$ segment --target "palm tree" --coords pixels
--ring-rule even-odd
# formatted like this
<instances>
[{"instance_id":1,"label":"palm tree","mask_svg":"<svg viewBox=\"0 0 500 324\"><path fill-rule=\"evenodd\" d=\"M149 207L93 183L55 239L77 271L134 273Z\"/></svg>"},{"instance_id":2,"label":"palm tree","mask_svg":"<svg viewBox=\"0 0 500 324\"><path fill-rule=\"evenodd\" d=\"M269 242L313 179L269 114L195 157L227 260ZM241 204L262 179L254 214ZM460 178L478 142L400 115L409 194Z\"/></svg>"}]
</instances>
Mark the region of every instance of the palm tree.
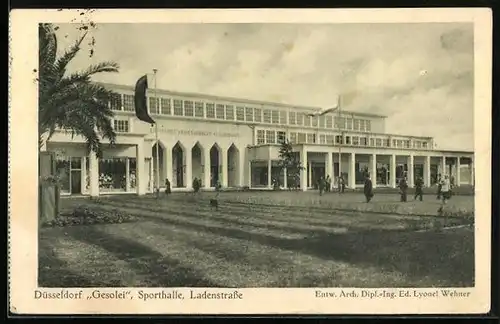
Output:
<instances>
[{"instance_id":1,"label":"palm tree","mask_svg":"<svg viewBox=\"0 0 500 324\"><path fill-rule=\"evenodd\" d=\"M111 72L118 72L119 67L117 63L111 62L104 62L93 65L82 71L67 73L67 66L80 50L83 41L87 35L87 31L61 56L57 58L57 38L55 32L55 27L51 24L39 24L39 143L41 148L44 144L54 133L58 129L70 132L73 136L79 135L86 139L89 152L94 151L99 157L102 151L101 140L107 138L111 144L115 144L116 136L111 122L114 114L108 105L109 100L114 99L117 94L92 81L91 77L98 73Z\"/></svg>"}]
</instances>

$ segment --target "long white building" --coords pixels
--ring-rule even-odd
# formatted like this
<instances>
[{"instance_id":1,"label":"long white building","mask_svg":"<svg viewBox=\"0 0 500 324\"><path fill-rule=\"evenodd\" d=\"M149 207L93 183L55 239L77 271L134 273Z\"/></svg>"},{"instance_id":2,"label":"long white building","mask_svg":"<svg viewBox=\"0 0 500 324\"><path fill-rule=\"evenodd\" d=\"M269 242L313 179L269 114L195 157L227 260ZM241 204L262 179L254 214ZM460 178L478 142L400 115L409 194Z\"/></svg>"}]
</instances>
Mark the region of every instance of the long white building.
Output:
<instances>
[{"instance_id":1,"label":"long white building","mask_svg":"<svg viewBox=\"0 0 500 324\"><path fill-rule=\"evenodd\" d=\"M436 151L433 138L396 135L385 133L386 116L344 111L313 117L307 116L319 108L190 93L156 90L156 99L150 90L148 94L149 113L158 123L158 142L156 142L154 126L136 119L134 109L134 87L110 84L104 85L120 94L108 104L116 113L113 122L118 137L115 146L106 145L101 160L94 154L87 155L84 139L59 131L46 144L46 150L57 152L57 171L63 184L62 193L92 195L124 193L135 193L142 195L153 191L156 186L156 171L159 167L160 186L164 187L165 179L169 179L173 190L191 190L194 177L200 179L205 189L213 188L217 180L225 187L271 188L273 179L278 179L282 187L287 187L288 177L278 166L279 143L288 137L306 169L300 175L300 190L312 189L322 175L336 179L341 171L348 187L353 188L363 185L365 171L369 171L375 187L395 187L399 178L407 174L409 186L413 186L416 175L422 176L427 187L434 184L438 174L449 174L457 185L470 185L474 182L473 151ZM159 166L156 165L156 145L159 146Z\"/></svg>"}]
</instances>

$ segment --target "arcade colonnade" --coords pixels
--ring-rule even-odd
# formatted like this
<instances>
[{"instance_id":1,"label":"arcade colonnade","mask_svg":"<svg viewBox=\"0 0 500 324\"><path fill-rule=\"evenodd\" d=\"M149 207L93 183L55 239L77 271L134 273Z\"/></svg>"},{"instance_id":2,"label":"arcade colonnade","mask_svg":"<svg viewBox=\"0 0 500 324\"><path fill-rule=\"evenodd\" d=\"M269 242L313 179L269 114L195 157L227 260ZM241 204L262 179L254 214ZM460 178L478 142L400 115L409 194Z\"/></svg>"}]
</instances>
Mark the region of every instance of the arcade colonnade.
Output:
<instances>
[{"instance_id":1,"label":"arcade colonnade","mask_svg":"<svg viewBox=\"0 0 500 324\"><path fill-rule=\"evenodd\" d=\"M426 155L422 153L400 154L363 154L356 152L343 152L340 157L338 152L315 152L302 147L297 151L303 164L306 168L300 172L300 188L304 191L314 187L320 177L331 176L334 187L340 171L344 177L347 188L354 188L363 186L364 172L370 172L375 187L396 187L398 181L403 175L407 175L409 187L413 187L416 175L422 176L426 187L434 184L438 174L448 174L453 177L456 185L473 184L474 178L473 155L461 156L457 153L443 156L442 152ZM223 188L233 187L272 188L273 179L277 179L282 188L287 188L289 179L285 170L280 169L276 155L269 155L264 160L255 155L250 159L249 148L239 148L233 143L227 147L214 143L210 145L203 145L197 142L192 146L178 142L171 147L158 142L160 187L165 188L165 179L168 178L174 191L191 190L194 177L200 179L204 189L214 188L219 181ZM87 155L70 155L64 157L66 164L62 164L68 183L62 192L66 194L87 194L93 196L109 193L135 193L142 195L153 191L156 185L156 143L140 141L137 143L125 145L127 152L119 156L110 153L99 160L94 153Z\"/></svg>"}]
</instances>

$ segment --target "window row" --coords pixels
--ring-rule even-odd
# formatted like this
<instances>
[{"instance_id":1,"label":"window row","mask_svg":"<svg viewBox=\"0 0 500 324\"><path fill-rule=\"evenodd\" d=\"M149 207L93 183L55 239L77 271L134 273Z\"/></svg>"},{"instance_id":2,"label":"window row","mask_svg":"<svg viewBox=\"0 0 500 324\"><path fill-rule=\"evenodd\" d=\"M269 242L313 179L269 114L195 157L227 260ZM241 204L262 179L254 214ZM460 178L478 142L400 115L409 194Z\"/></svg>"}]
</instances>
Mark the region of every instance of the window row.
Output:
<instances>
[{"instance_id":1,"label":"window row","mask_svg":"<svg viewBox=\"0 0 500 324\"><path fill-rule=\"evenodd\" d=\"M163 98L148 97L149 112L154 115L169 115L191 117L227 120L233 120L245 122L252 122L272 124L293 125L309 127L315 127L331 129L332 128L371 132L371 121L362 119L340 117L336 116L310 116L305 113L295 112L289 112L278 110L229 105L197 101ZM117 111L135 111L134 104L134 95L114 95L110 102L110 109Z\"/></svg>"},{"instance_id":2,"label":"window row","mask_svg":"<svg viewBox=\"0 0 500 324\"><path fill-rule=\"evenodd\" d=\"M257 130L257 144L279 144L284 142L286 138L286 132L282 131L266 130Z\"/></svg>"}]
</instances>

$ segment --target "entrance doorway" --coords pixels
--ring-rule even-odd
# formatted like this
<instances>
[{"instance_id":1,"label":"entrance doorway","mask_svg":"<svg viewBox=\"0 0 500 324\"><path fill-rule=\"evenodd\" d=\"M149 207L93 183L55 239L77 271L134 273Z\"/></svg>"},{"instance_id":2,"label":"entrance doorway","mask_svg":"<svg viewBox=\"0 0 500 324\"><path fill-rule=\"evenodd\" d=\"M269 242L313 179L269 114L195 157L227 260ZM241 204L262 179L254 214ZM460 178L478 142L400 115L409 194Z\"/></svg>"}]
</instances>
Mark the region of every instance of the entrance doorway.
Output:
<instances>
[{"instance_id":1,"label":"entrance doorway","mask_svg":"<svg viewBox=\"0 0 500 324\"><path fill-rule=\"evenodd\" d=\"M80 194L82 193L81 180L81 170L72 170L71 173L71 194Z\"/></svg>"}]
</instances>

